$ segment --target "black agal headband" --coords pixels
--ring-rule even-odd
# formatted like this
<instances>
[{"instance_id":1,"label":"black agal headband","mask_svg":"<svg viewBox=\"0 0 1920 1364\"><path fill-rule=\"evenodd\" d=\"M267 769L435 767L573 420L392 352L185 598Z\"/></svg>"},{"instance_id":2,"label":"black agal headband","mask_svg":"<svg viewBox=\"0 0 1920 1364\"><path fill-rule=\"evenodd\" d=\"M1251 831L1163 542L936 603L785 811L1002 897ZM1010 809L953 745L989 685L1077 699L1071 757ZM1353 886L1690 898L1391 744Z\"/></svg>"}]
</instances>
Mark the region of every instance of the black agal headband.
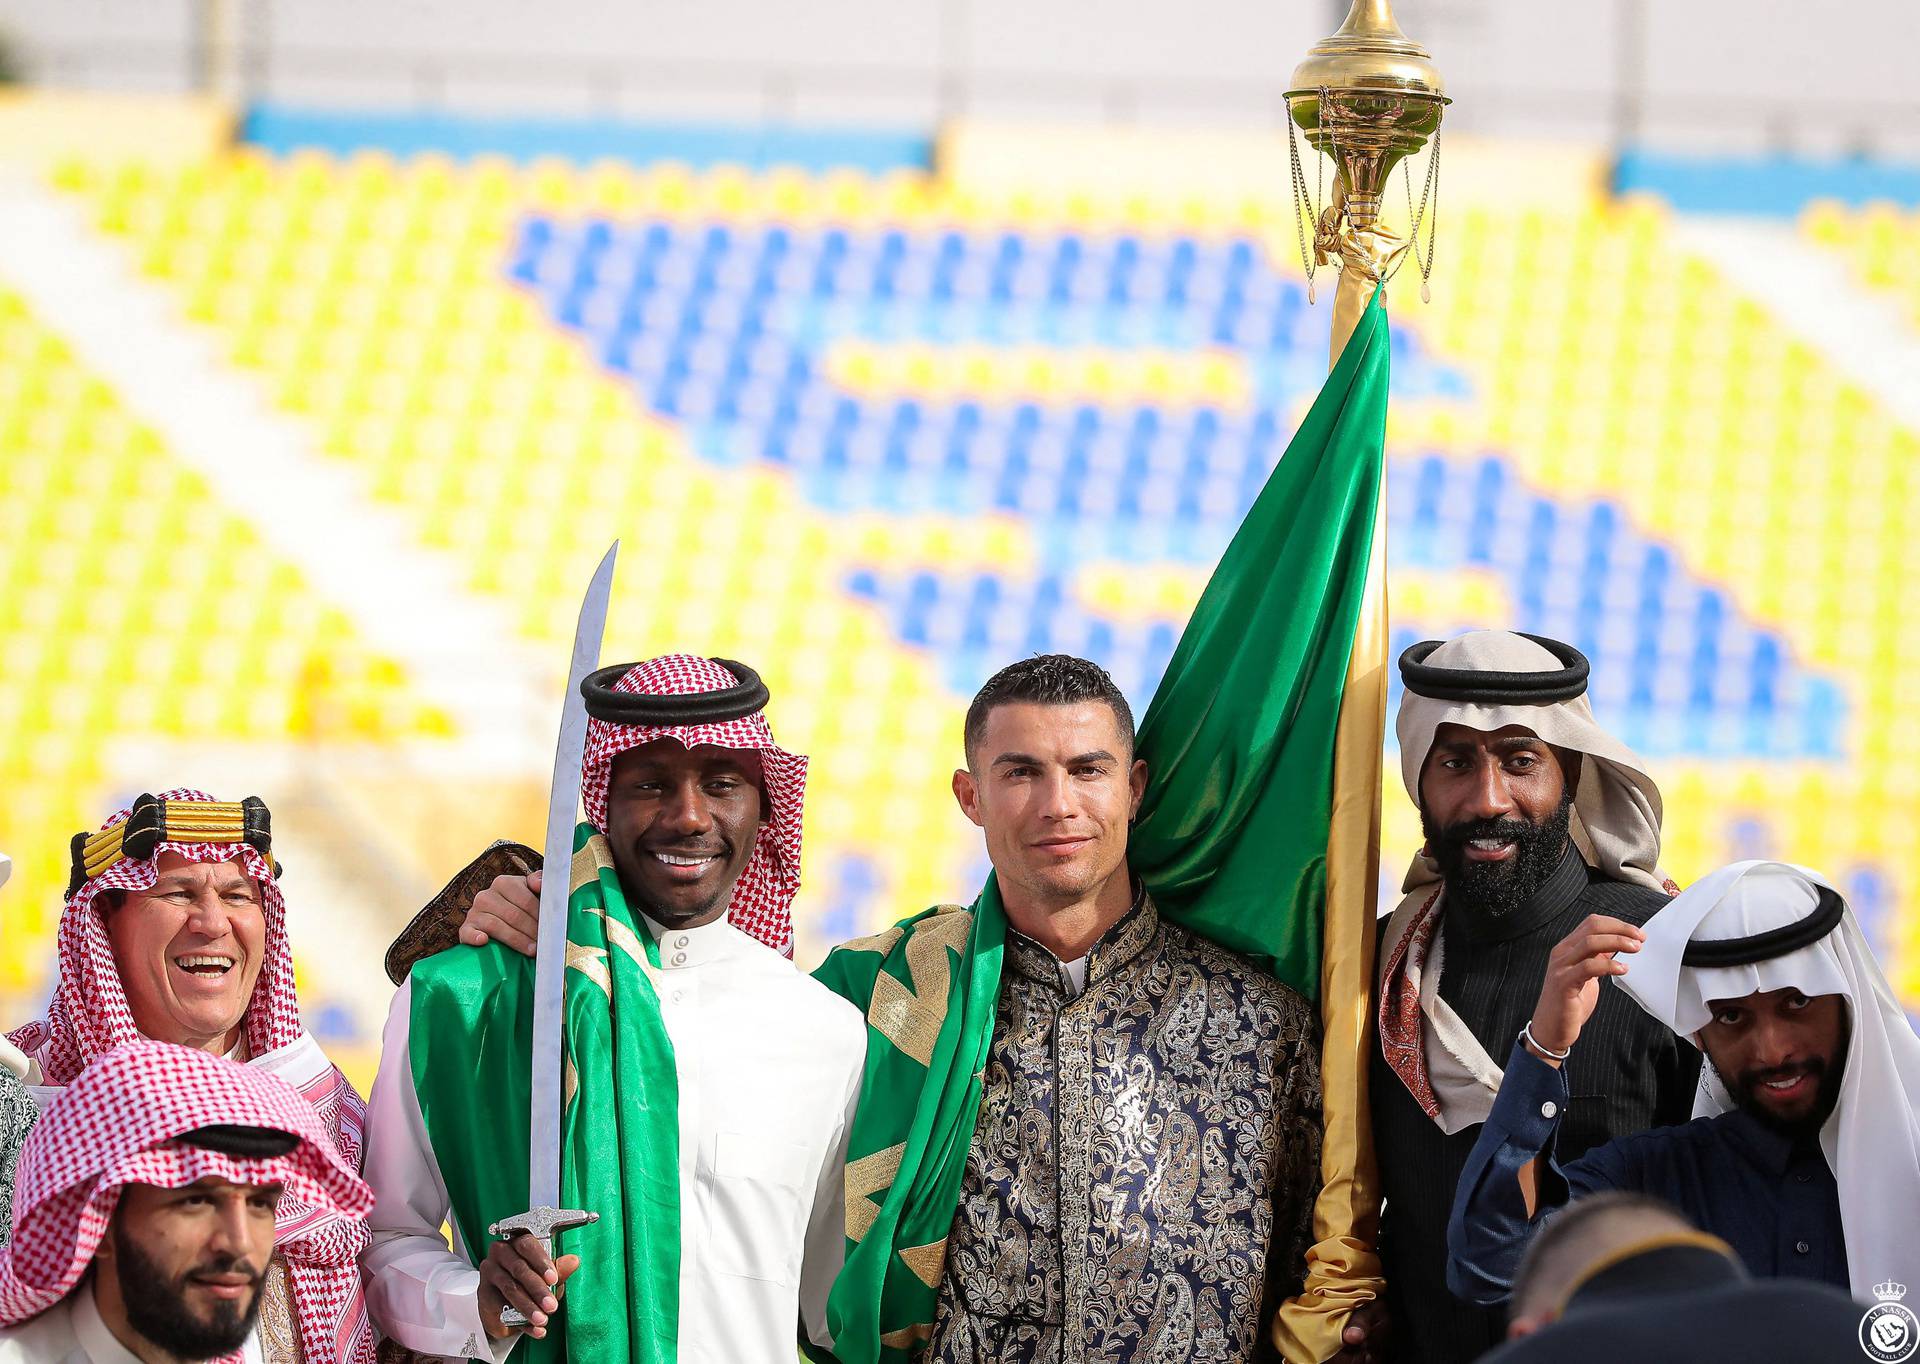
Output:
<instances>
[{"instance_id":1,"label":"black agal headband","mask_svg":"<svg viewBox=\"0 0 1920 1364\"><path fill-rule=\"evenodd\" d=\"M1817 886L1817 905L1808 916L1796 922L1742 938L1690 941L1682 953L1682 966L1698 968L1726 968L1752 964L1781 957L1820 941L1838 926L1844 914L1844 902L1838 894L1824 886Z\"/></svg>"},{"instance_id":2,"label":"black agal headband","mask_svg":"<svg viewBox=\"0 0 1920 1364\"><path fill-rule=\"evenodd\" d=\"M1559 670L1501 671L1430 666L1424 661L1445 641L1427 640L1408 647L1400 657L1399 667L1406 690L1432 699L1493 704L1551 704L1573 699L1586 693L1590 664L1582 653L1570 645L1541 636L1515 632L1552 653L1563 665Z\"/></svg>"},{"instance_id":3,"label":"black agal headband","mask_svg":"<svg viewBox=\"0 0 1920 1364\"><path fill-rule=\"evenodd\" d=\"M249 797L240 802L166 801L144 793L135 800L128 819L95 833L80 832L71 839L72 871L67 894L70 898L82 885L123 860L150 860L161 842L224 844L247 844L267 860L276 879L282 868L271 857L270 811L259 797Z\"/></svg>"},{"instance_id":4,"label":"black agal headband","mask_svg":"<svg viewBox=\"0 0 1920 1364\"><path fill-rule=\"evenodd\" d=\"M614 685L636 664L617 664L595 671L581 681L581 690L589 717L623 726L681 726L716 723L744 718L765 709L770 693L757 673L741 662L717 657L710 660L734 675L738 683L730 688L686 694L660 695L614 691Z\"/></svg>"}]
</instances>

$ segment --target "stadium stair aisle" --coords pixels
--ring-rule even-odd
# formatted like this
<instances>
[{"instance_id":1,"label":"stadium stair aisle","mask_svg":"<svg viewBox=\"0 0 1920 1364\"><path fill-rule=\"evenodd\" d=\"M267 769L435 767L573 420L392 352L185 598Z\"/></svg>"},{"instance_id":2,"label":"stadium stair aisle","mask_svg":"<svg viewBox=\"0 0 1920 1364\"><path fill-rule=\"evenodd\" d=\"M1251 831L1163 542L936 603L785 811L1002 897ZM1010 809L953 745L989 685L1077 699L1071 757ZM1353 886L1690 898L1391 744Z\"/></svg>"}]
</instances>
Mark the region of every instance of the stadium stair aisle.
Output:
<instances>
[{"instance_id":1,"label":"stadium stair aisle","mask_svg":"<svg viewBox=\"0 0 1920 1364\"><path fill-rule=\"evenodd\" d=\"M342 614L322 603L250 520L190 470L38 321L15 294L0 289L0 700L0 782L14 794L0 823L0 845L15 859L16 875L0 896L0 992L23 1008L35 1007L49 982L52 940L68 877L67 843L75 831L95 827L116 793L113 749L126 740L386 743L446 731L446 717L417 695L397 665L366 648Z\"/></svg>"},{"instance_id":2,"label":"stadium stair aisle","mask_svg":"<svg viewBox=\"0 0 1920 1364\"><path fill-rule=\"evenodd\" d=\"M186 315L225 336L237 363L260 374L282 406L317 423L328 451L356 472L372 495L409 516L422 542L455 558L468 588L503 601L524 637L562 658L579 585L609 538L623 537L623 560L603 656L616 659L680 647L747 659L762 669L776 697L773 722L784 744L813 755L807 830L807 899L798 914L802 953L951 895L972 878L976 847L946 790L961 709L925 657L889 638L883 621L839 589L844 554L877 552L1018 563L1029 550L1008 521L954 533L951 517L824 516L803 506L779 473L713 469L689 452L679 428L648 413L503 275L504 249L524 212L627 183L542 167L523 178L494 163L460 171L427 157L401 168L372 155L343 166L308 156L277 162L244 154L180 177L156 177L140 168L69 168L66 183L91 197L107 231L128 237L148 272L179 289ZM541 811L527 807L509 833L537 829Z\"/></svg>"}]
</instances>

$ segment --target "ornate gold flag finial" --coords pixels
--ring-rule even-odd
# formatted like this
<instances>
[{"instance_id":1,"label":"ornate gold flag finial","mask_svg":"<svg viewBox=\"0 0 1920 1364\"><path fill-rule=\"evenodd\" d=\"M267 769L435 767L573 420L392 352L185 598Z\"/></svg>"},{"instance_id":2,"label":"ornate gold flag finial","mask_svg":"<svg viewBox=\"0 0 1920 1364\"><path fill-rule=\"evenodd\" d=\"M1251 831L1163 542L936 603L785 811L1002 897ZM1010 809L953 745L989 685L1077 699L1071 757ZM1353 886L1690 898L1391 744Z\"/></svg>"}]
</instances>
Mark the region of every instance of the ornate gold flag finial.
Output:
<instances>
[{"instance_id":1,"label":"ornate gold flag finial","mask_svg":"<svg viewBox=\"0 0 1920 1364\"><path fill-rule=\"evenodd\" d=\"M1426 50L1406 37L1394 19L1389 0L1355 0L1341 29L1317 43L1294 71L1286 97L1290 116L1313 150L1332 158L1337 174L1328 204L1310 190L1299 163L1297 141L1291 137L1295 197L1301 213L1314 224L1314 248L1309 252L1303 227L1301 245L1311 293L1315 265L1338 262L1343 273L1342 296L1365 290L1389 275L1410 247L1421 269L1424 296L1432 262L1432 224L1427 214L1437 180L1440 123L1447 99L1438 70ZM1433 144L1418 207L1414 207L1410 175L1407 190L1412 227L1406 241L1380 227L1382 201L1391 172L1431 139ZM1340 326L1347 299L1336 305L1335 355L1352 325ZM1418 242L1423 224L1429 228L1425 253Z\"/></svg>"}]
</instances>

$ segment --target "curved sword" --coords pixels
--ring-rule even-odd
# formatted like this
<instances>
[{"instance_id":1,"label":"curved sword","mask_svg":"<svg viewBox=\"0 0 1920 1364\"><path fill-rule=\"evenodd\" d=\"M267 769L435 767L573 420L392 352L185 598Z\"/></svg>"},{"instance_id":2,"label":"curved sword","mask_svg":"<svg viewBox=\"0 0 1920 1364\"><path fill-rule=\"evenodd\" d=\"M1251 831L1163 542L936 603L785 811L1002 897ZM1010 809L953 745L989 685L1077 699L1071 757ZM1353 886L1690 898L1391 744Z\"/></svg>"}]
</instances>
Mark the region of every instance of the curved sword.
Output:
<instances>
[{"instance_id":1,"label":"curved sword","mask_svg":"<svg viewBox=\"0 0 1920 1364\"><path fill-rule=\"evenodd\" d=\"M491 1225L490 1233L505 1237L528 1233L537 1236L551 1255L554 1233L597 1220L597 1213L560 1208L564 991L572 842L580 800L587 717L581 684L598 664L618 546L616 539L597 567L580 608L561 714L550 792L539 907L530 1062L529 1212ZM510 1305L501 1311L503 1325L526 1326L528 1322Z\"/></svg>"}]
</instances>

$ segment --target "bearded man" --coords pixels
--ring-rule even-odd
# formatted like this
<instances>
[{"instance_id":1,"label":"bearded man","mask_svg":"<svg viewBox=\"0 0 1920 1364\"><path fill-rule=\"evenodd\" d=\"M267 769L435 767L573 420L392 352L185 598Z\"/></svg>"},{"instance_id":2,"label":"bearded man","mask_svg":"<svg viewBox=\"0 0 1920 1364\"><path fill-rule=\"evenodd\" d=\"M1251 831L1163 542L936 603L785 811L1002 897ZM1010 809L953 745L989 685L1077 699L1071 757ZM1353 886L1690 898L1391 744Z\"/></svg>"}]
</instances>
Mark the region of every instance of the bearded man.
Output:
<instances>
[{"instance_id":1,"label":"bearded man","mask_svg":"<svg viewBox=\"0 0 1920 1364\"><path fill-rule=\"evenodd\" d=\"M319 1297L317 1316L340 1319L341 1270L351 1272L367 1240L362 1220L372 1200L308 1102L272 1073L197 1050L147 1040L118 1046L85 1068L50 1104L22 1151L15 1233L0 1262L0 1360L8 1364L133 1364L137 1360L242 1360L255 1364L263 1358L256 1328L269 1264L277 1258L294 1266L296 1294ZM311 1346L314 1357L347 1358L352 1344L343 1336L325 1352Z\"/></svg>"},{"instance_id":2,"label":"bearded man","mask_svg":"<svg viewBox=\"0 0 1920 1364\"><path fill-rule=\"evenodd\" d=\"M721 1364L793 1358L798 1324L823 1343L825 1294L843 1258L841 1175L866 1044L859 1013L791 965L791 904L799 885L806 759L777 747L763 713L769 693L754 671L734 661L671 655L588 677L582 823L571 867L494 874L501 850L461 874L403 939L392 965L404 979L390 1014L370 1111L367 1174L378 1195L367 1267L374 1320L399 1343L420 1353L503 1359L523 1338L500 1317L512 1305L530 1321L525 1357ZM489 1244L490 1223L525 1211L533 964L507 947L447 949L481 883L492 913L534 929L540 875L570 875L562 1202L600 1215L569 1238L557 1261L529 1234ZM531 849L506 850L507 862L538 862Z\"/></svg>"},{"instance_id":3,"label":"bearded man","mask_svg":"<svg viewBox=\"0 0 1920 1364\"><path fill-rule=\"evenodd\" d=\"M1668 903L1671 885L1659 870L1660 794L1637 757L1596 724L1586 697L1587 660L1567 644L1503 631L1481 631L1409 648L1399 661L1405 689L1396 725L1405 787L1420 810L1426 843L1404 878L1405 897L1385 925L1379 955L1378 1046L1370 1079L1374 1137L1385 1201L1379 1241L1398 1356L1411 1361L1466 1361L1480 1356L1503 1338L1500 1313L1457 1300L1448 1289L1446 1227L1456 1185L1501 1083L1501 1058L1532 1011L1534 989L1556 944L1591 913L1641 925ZM1571 1101L1558 1137L1569 1157L1618 1135L1685 1120L1692 1111L1699 1056L1610 986L1600 991L1591 1038L1568 1072Z\"/></svg>"},{"instance_id":4,"label":"bearded man","mask_svg":"<svg viewBox=\"0 0 1920 1364\"><path fill-rule=\"evenodd\" d=\"M1690 888L1644 929L1597 915L1580 924L1552 954L1531 1019L1510 1054L1500 1092L1460 1182L1450 1229L1450 1280L1461 1294L1484 1304L1504 1299L1535 1220L1570 1197L1620 1188L1664 1198L1734 1249L1752 1276L1817 1279L1869 1300L1878 1284L1920 1279L1920 1239L1912 1216L1920 1201L1920 1044L1839 893L1816 873L1782 863L1749 861L1722 868ZM1691 1123L1619 1138L1572 1159L1559 1156L1554 1136L1568 1105L1567 1067L1588 1042L1587 1029L1604 982L1614 982L1654 1019L1702 1048L1712 1068Z\"/></svg>"}]
</instances>

